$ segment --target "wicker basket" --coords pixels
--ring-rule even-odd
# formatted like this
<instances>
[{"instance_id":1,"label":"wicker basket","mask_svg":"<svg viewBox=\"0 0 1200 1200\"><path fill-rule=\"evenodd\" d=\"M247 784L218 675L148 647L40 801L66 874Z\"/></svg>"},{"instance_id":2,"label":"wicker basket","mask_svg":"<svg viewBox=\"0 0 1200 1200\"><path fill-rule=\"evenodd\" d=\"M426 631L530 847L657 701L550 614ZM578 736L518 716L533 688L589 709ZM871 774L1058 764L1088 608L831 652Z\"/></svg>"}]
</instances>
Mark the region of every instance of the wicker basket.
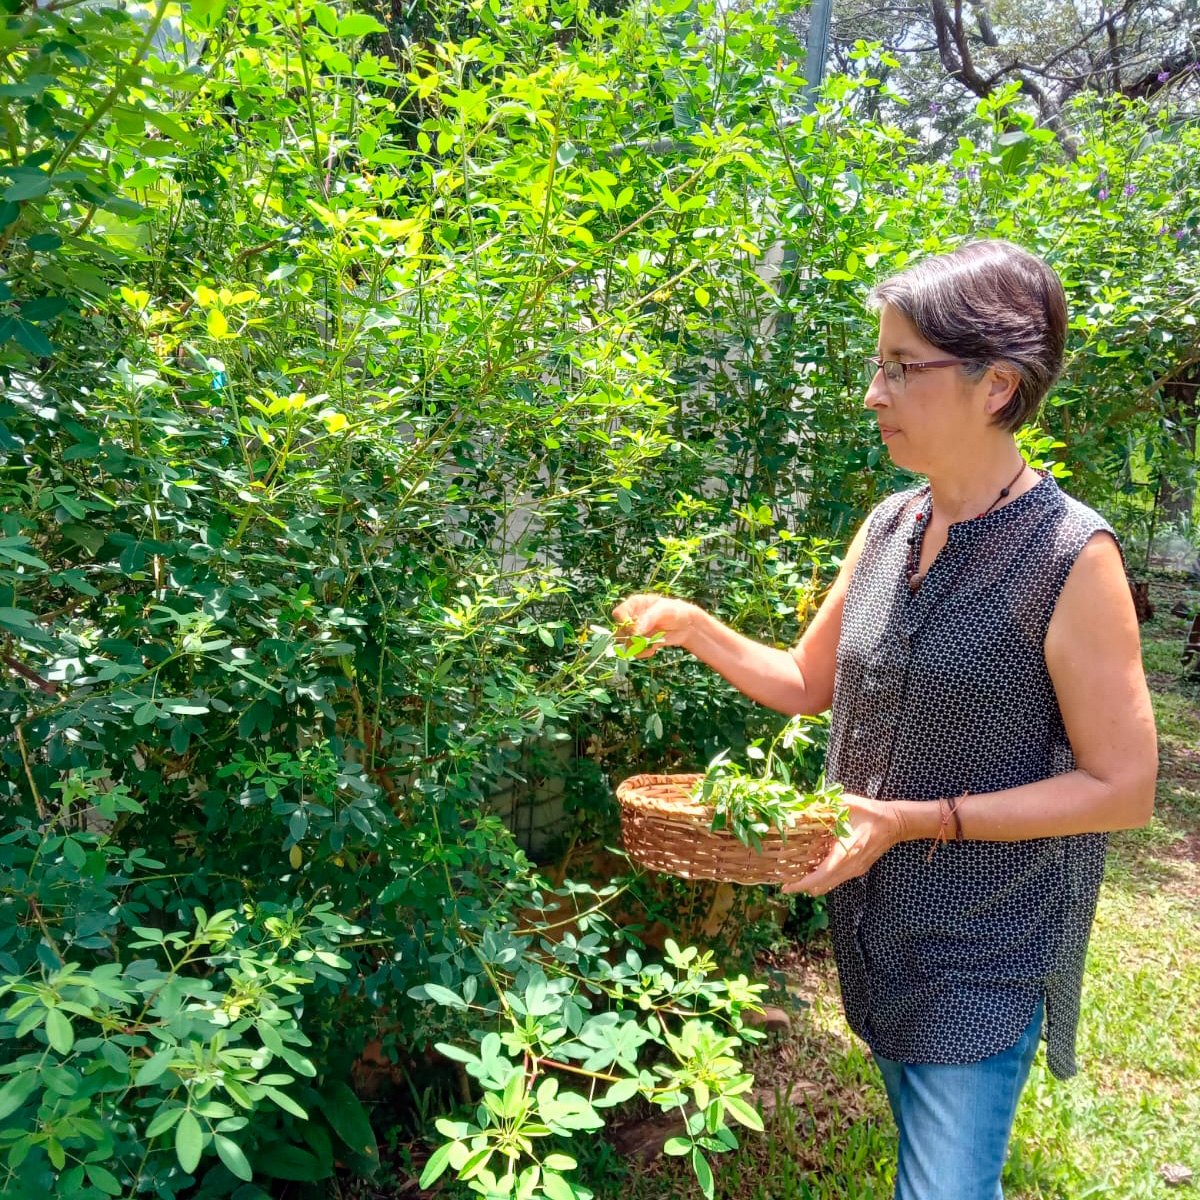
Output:
<instances>
[{"instance_id":1,"label":"wicker basket","mask_svg":"<svg viewBox=\"0 0 1200 1200\"><path fill-rule=\"evenodd\" d=\"M798 879L815 867L825 856L833 844L833 812L817 812L788 829L785 837L773 828L761 836L762 854L748 847L727 831L711 831L713 808L687 799L702 774L687 774L641 774L623 780L615 790L621 806L623 847L635 861L646 867L690 879L705 879L744 884L781 884Z\"/></svg>"}]
</instances>

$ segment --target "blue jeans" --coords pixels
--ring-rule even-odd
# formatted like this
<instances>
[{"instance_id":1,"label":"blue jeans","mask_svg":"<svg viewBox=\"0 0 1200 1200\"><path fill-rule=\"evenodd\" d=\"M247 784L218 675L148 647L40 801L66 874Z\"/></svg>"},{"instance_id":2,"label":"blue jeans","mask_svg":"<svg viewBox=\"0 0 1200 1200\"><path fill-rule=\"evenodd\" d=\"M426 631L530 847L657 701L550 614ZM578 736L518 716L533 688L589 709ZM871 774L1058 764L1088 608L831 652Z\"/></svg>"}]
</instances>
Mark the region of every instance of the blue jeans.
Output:
<instances>
[{"instance_id":1,"label":"blue jeans","mask_svg":"<svg viewBox=\"0 0 1200 1200\"><path fill-rule=\"evenodd\" d=\"M1004 1200L1000 1182L1018 1099L1027 1079L1038 1044L1044 1009L1041 1001L1029 1025L1013 1047L978 1062L960 1065L900 1063L874 1054L881 1071L900 1136L895 1200Z\"/></svg>"}]
</instances>

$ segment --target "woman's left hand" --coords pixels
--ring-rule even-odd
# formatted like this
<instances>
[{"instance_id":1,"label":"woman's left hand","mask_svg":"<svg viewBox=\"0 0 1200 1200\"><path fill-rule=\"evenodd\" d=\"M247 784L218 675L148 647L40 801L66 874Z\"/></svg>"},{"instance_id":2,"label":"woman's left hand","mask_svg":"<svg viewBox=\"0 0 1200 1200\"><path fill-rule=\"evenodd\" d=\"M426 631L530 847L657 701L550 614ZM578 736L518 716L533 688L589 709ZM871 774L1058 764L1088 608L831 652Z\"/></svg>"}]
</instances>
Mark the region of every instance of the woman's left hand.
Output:
<instances>
[{"instance_id":1,"label":"woman's left hand","mask_svg":"<svg viewBox=\"0 0 1200 1200\"><path fill-rule=\"evenodd\" d=\"M850 832L838 839L821 863L807 875L783 885L781 891L785 893L801 892L814 896L822 895L846 880L863 875L884 852L902 840L904 832L900 811L889 803L851 794L844 794L842 798L848 805Z\"/></svg>"}]
</instances>

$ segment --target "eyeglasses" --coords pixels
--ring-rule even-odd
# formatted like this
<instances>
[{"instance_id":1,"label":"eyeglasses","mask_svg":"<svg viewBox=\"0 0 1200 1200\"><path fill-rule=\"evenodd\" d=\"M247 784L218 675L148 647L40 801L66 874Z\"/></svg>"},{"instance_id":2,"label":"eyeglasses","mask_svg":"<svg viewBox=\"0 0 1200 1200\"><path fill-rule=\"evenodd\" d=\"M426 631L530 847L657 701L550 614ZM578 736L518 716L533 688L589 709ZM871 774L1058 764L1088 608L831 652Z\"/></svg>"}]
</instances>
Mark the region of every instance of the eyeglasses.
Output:
<instances>
[{"instance_id":1,"label":"eyeglasses","mask_svg":"<svg viewBox=\"0 0 1200 1200\"><path fill-rule=\"evenodd\" d=\"M966 365L972 361L955 358L908 363L892 360L882 360L874 356L866 356L864 363L868 382L872 382L881 368L889 389L894 394L900 394L904 392L908 373L912 371L931 369L956 365Z\"/></svg>"}]
</instances>

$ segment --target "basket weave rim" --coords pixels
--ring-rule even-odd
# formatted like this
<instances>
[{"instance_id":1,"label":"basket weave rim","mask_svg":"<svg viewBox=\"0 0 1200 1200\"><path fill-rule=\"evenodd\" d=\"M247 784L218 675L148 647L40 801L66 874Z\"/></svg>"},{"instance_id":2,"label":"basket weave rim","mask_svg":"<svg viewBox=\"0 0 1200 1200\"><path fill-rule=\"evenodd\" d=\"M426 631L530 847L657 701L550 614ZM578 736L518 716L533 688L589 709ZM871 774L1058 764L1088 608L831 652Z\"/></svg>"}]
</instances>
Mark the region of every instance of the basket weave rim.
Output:
<instances>
[{"instance_id":1,"label":"basket weave rim","mask_svg":"<svg viewBox=\"0 0 1200 1200\"><path fill-rule=\"evenodd\" d=\"M683 817L694 822L711 820L715 811L714 806L703 804L684 796L648 796L641 794L640 789L649 786L671 786L687 790L704 775L697 772L677 774L641 774L629 777L617 785L616 794L622 807L637 812L655 812ZM788 830L801 830L805 828L829 828L830 823L836 820L837 812L832 808L813 808L801 814L796 814L793 823L788 825Z\"/></svg>"}]
</instances>

